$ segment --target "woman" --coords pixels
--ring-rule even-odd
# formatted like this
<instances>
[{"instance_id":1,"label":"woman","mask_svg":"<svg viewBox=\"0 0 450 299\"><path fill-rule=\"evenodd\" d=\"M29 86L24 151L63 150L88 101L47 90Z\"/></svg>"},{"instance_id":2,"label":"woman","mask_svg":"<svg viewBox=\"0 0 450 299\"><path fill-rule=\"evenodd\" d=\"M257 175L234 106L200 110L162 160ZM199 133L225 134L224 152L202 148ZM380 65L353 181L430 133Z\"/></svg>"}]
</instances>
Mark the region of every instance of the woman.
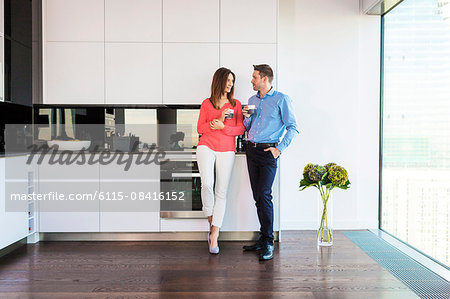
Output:
<instances>
[{"instance_id":1,"label":"woman","mask_svg":"<svg viewBox=\"0 0 450 299\"><path fill-rule=\"evenodd\" d=\"M234 163L236 144L235 136L243 134L245 130L243 123L243 119L241 103L237 100L233 98L235 77L234 73L230 70L226 68L219 68L214 74L211 86L211 96L202 102L197 127L197 131L201 136L198 144L196 153L199 170L201 177L201 194L203 206L203 211L209 222L210 226L210 231L208 239L209 248L209 252L213 254L219 254L218 240L219 232L224 216L226 204L227 191ZM216 169L215 173L216 179L215 190L213 190L214 182L214 166Z\"/></svg>"}]
</instances>

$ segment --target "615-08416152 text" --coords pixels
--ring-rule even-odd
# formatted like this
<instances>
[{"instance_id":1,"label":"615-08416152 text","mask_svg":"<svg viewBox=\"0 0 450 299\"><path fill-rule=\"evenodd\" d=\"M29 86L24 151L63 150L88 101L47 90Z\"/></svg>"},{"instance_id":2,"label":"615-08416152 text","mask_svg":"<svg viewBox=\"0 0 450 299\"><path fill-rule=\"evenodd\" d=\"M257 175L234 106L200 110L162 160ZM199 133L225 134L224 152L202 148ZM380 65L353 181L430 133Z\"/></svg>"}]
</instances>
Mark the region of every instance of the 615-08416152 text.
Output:
<instances>
[{"instance_id":1,"label":"615-08416152 text","mask_svg":"<svg viewBox=\"0 0 450 299\"><path fill-rule=\"evenodd\" d=\"M175 201L185 201L185 191L159 192L124 192L120 191L116 192L103 192L105 191L89 193L69 193L69 194L53 191L45 193L37 193L35 192L27 194L23 193L10 193L10 200L15 201L23 200L46 201L88 201L92 200L109 201L120 201L125 200L138 201L151 200L156 201L160 200Z\"/></svg>"}]
</instances>

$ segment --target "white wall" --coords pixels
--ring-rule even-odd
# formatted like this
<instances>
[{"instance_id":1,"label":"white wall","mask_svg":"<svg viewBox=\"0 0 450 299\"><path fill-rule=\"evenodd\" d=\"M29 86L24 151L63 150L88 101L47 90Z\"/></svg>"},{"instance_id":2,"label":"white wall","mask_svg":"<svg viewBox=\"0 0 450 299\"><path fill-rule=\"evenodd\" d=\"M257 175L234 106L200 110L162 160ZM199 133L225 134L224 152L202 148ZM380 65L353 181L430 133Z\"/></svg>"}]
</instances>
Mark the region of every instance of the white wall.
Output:
<instances>
[{"instance_id":1,"label":"white wall","mask_svg":"<svg viewBox=\"0 0 450 299\"><path fill-rule=\"evenodd\" d=\"M301 134L282 156L280 163L281 221L281 229L317 229L318 190L311 188L299 193L298 186L304 165L311 162L321 164L335 162L343 166L348 170L352 188L346 191L338 189L333 191L334 209L334 223L336 229L378 228L378 167L379 109L380 17L359 14L359 0L324 0L320 1L298 0L279 0L278 89L288 94L293 100Z\"/></svg>"}]
</instances>

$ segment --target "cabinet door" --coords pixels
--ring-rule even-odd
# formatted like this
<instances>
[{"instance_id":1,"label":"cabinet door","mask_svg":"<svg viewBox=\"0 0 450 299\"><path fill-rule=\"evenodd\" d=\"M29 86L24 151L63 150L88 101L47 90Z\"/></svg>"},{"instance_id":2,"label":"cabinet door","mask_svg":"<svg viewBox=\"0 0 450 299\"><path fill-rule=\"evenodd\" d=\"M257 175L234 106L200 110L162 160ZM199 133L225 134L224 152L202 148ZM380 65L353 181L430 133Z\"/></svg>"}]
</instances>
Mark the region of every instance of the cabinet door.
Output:
<instances>
[{"instance_id":1,"label":"cabinet door","mask_svg":"<svg viewBox=\"0 0 450 299\"><path fill-rule=\"evenodd\" d=\"M164 0L164 42L219 42L219 0Z\"/></svg>"},{"instance_id":2,"label":"cabinet door","mask_svg":"<svg viewBox=\"0 0 450 299\"><path fill-rule=\"evenodd\" d=\"M42 14L40 11L41 3L38 1L32 1L31 5L32 5L31 11L32 19L32 23L31 27L32 33L32 42L36 42L37 42L41 40L42 28ZM32 45L33 49L35 47L34 43Z\"/></svg>"},{"instance_id":3,"label":"cabinet door","mask_svg":"<svg viewBox=\"0 0 450 299\"><path fill-rule=\"evenodd\" d=\"M26 164L27 156L19 157L0 158L0 242L0 249L10 245L28 235L28 224L27 201L12 201L10 196L15 194L20 195L27 194L27 174L28 168Z\"/></svg>"},{"instance_id":4,"label":"cabinet door","mask_svg":"<svg viewBox=\"0 0 450 299\"><path fill-rule=\"evenodd\" d=\"M8 50L10 54L6 55L11 60L7 62L9 67L10 75L8 79L10 79L9 84L9 100L13 103L31 106L32 104L32 48L24 46L23 44L13 40L6 40L5 45L9 46Z\"/></svg>"},{"instance_id":5,"label":"cabinet door","mask_svg":"<svg viewBox=\"0 0 450 299\"><path fill-rule=\"evenodd\" d=\"M135 154L123 154L123 161L131 161L129 169L127 171L124 164L121 165L116 162L100 166L100 191L103 197L100 203L100 232L155 232L159 231L159 200L155 200L155 195L159 193L160 185L160 166L153 163L147 164L136 164L139 155ZM145 154L141 156L145 158Z\"/></svg>"},{"instance_id":6,"label":"cabinet door","mask_svg":"<svg viewBox=\"0 0 450 299\"><path fill-rule=\"evenodd\" d=\"M100 217L100 222L101 232L159 232L160 220L160 212L101 212Z\"/></svg>"},{"instance_id":7,"label":"cabinet door","mask_svg":"<svg viewBox=\"0 0 450 299\"><path fill-rule=\"evenodd\" d=\"M259 231L260 226L257 215L255 203L252 192L248 174L246 158L244 155L236 155L233 171L228 189L227 204L223 225L221 231Z\"/></svg>"},{"instance_id":8,"label":"cabinet door","mask_svg":"<svg viewBox=\"0 0 450 299\"><path fill-rule=\"evenodd\" d=\"M207 218L203 219L161 219L161 232L209 232L209 224Z\"/></svg>"},{"instance_id":9,"label":"cabinet door","mask_svg":"<svg viewBox=\"0 0 450 299\"><path fill-rule=\"evenodd\" d=\"M200 104L206 98L210 96L210 87L213 75L219 64L219 48L218 44L204 44L182 43L172 43L168 44L164 44L163 57L163 104Z\"/></svg>"},{"instance_id":10,"label":"cabinet door","mask_svg":"<svg viewBox=\"0 0 450 299\"><path fill-rule=\"evenodd\" d=\"M104 43L68 43L52 42L46 44L45 63L44 70L45 74L44 79L44 104L104 104Z\"/></svg>"},{"instance_id":11,"label":"cabinet door","mask_svg":"<svg viewBox=\"0 0 450 299\"><path fill-rule=\"evenodd\" d=\"M235 98L239 100L244 104L248 103L248 98L256 93L252 88L251 82L253 70L253 65L258 64L269 64L272 68L275 74L275 78L272 86L276 86L276 44L221 44L221 60L220 64L229 68L236 74L235 89Z\"/></svg>"},{"instance_id":12,"label":"cabinet door","mask_svg":"<svg viewBox=\"0 0 450 299\"><path fill-rule=\"evenodd\" d=\"M123 42L162 42L162 0L105 0L105 37L106 41Z\"/></svg>"},{"instance_id":13,"label":"cabinet door","mask_svg":"<svg viewBox=\"0 0 450 299\"><path fill-rule=\"evenodd\" d=\"M105 47L106 63L105 68L106 76L105 80L106 88L106 104L162 104L162 43L106 43Z\"/></svg>"},{"instance_id":14,"label":"cabinet door","mask_svg":"<svg viewBox=\"0 0 450 299\"><path fill-rule=\"evenodd\" d=\"M45 17L44 21L45 27L45 41L104 41L104 0L46 0L44 8L45 12Z\"/></svg>"},{"instance_id":15,"label":"cabinet door","mask_svg":"<svg viewBox=\"0 0 450 299\"><path fill-rule=\"evenodd\" d=\"M5 35L9 36L12 40L16 41L26 47L31 48L32 32L32 1L28 0L10 0L8 1L1 1L3 2L7 2L7 9L5 17Z\"/></svg>"},{"instance_id":16,"label":"cabinet door","mask_svg":"<svg viewBox=\"0 0 450 299\"><path fill-rule=\"evenodd\" d=\"M68 165L50 164L51 155L47 155L38 167L39 171L39 193L48 198L64 195L65 198L71 198L68 196L82 197L87 200L40 200L39 205L40 215L39 219L40 225L40 232L99 232L99 202L98 198L99 184L99 164L88 165L88 163L72 164ZM57 154L56 159L64 156ZM86 158L91 157L87 153ZM87 198L95 198L91 201ZM77 161L82 161L80 157Z\"/></svg>"},{"instance_id":17,"label":"cabinet door","mask_svg":"<svg viewBox=\"0 0 450 299\"><path fill-rule=\"evenodd\" d=\"M99 232L99 215L98 211L96 212L39 212L39 232Z\"/></svg>"},{"instance_id":18,"label":"cabinet door","mask_svg":"<svg viewBox=\"0 0 450 299\"><path fill-rule=\"evenodd\" d=\"M233 42L256 43L276 43L277 37L277 0L221 0L221 42Z\"/></svg>"}]
</instances>

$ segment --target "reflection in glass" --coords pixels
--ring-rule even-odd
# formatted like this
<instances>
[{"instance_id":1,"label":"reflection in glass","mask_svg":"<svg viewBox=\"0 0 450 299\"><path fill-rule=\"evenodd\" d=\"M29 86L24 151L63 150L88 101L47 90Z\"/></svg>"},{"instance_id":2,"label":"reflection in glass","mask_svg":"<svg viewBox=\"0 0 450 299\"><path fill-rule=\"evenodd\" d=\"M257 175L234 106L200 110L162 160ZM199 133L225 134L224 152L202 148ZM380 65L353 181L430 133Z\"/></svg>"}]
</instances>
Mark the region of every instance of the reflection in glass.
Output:
<instances>
[{"instance_id":1,"label":"reflection in glass","mask_svg":"<svg viewBox=\"0 0 450 299\"><path fill-rule=\"evenodd\" d=\"M199 136L197 130L197 122L199 114L199 109L184 109L182 110L178 110L177 113L177 124L182 125L191 125L191 130L185 132L186 134L185 138L188 140L192 140L189 142L194 145L197 145L199 140Z\"/></svg>"},{"instance_id":2,"label":"reflection in glass","mask_svg":"<svg viewBox=\"0 0 450 299\"><path fill-rule=\"evenodd\" d=\"M139 137L139 141L142 143L147 143L148 145L157 144L156 109L124 109L124 117L123 121L124 127L124 136L134 135ZM141 126L143 125L153 125L151 126ZM115 109L116 111L119 109Z\"/></svg>"},{"instance_id":3,"label":"reflection in glass","mask_svg":"<svg viewBox=\"0 0 450 299\"><path fill-rule=\"evenodd\" d=\"M63 108L58 106L41 108L37 106L35 110L35 124L40 124L35 129L35 135L38 141L44 143L49 140L92 140L92 148L115 150L130 150L133 144L137 144L136 150L140 150L157 147L162 150L179 151L190 151L198 144L198 135L196 126L199 113L199 109L186 109L191 107L184 107L176 108L172 107L152 108L110 108L94 107L84 108L80 107L74 108Z\"/></svg>"}]
</instances>

